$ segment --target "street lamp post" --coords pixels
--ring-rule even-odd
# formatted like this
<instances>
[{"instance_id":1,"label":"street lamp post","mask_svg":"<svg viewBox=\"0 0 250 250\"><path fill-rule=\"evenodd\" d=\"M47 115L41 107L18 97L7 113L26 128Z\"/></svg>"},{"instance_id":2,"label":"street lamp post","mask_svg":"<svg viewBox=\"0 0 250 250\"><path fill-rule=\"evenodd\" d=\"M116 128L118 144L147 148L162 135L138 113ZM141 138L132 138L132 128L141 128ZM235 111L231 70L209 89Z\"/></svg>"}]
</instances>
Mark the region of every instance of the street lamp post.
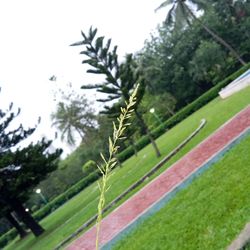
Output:
<instances>
[{"instance_id":1,"label":"street lamp post","mask_svg":"<svg viewBox=\"0 0 250 250\"><path fill-rule=\"evenodd\" d=\"M39 194L42 199L45 203L46 205L48 202L42 193L40 188L38 188L37 190L36 188L36 193Z\"/></svg>"},{"instance_id":2,"label":"street lamp post","mask_svg":"<svg viewBox=\"0 0 250 250\"><path fill-rule=\"evenodd\" d=\"M152 113L158 121L161 125L162 123L162 122L158 115L156 113L154 108L152 108L148 111L150 111L150 113Z\"/></svg>"}]
</instances>

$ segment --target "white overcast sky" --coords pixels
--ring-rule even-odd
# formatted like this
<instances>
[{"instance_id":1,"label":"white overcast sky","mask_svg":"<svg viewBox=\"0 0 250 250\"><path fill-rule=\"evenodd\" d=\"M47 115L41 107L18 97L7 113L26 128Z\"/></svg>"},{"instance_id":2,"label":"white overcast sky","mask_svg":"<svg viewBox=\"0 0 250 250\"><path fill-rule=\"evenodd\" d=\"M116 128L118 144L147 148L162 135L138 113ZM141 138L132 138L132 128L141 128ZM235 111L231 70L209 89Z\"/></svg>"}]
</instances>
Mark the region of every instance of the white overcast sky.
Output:
<instances>
[{"instance_id":1,"label":"white overcast sky","mask_svg":"<svg viewBox=\"0 0 250 250\"><path fill-rule=\"evenodd\" d=\"M91 81L91 75L86 75L85 69L81 63L83 57L79 55L81 47L69 47L70 44L81 40L80 30L87 31L91 25L98 28L98 34L112 39L112 45L118 45L119 56L140 50L143 46L145 39L149 38L150 32L154 31L158 24L163 21L166 13L163 9L155 14L154 9L158 7L163 0L38 0L0 0L0 84L1 88L0 99L0 109L6 108L8 103L13 102L15 107L20 107L22 111L18 121L27 126L33 126L37 121L38 115L43 119L32 139L45 135L52 139L55 130L51 128L50 114L55 108L55 102L53 102L53 91L56 87L55 83L48 80L52 75L57 75L57 84L63 86L70 81L74 88L84 93L80 86ZM58 139L55 147L63 146ZM93 96L85 92L91 100Z\"/></svg>"}]
</instances>

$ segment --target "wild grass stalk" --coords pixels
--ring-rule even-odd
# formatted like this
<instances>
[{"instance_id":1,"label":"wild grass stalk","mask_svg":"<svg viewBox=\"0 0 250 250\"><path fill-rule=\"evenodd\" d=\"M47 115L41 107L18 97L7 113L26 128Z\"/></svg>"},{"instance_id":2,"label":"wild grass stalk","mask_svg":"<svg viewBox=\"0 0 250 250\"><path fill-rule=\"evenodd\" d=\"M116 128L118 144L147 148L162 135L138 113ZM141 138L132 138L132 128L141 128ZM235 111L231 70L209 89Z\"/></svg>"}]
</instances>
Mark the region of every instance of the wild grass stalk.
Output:
<instances>
[{"instance_id":1,"label":"wild grass stalk","mask_svg":"<svg viewBox=\"0 0 250 250\"><path fill-rule=\"evenodd\" d=\"M139 85L137 85L135 89L131 95L128 102L126 102L126 108L121 107L121 115L117 118L118 124L117 126L113 121L113 138L109 137L109 154L107 158L101 153L101 157L104 163L103 165L96 165L100 171L102 175L102 179L98 182L98 186L100 191L100 196L98 206L98 215L96 223L96 250L98 250L99 246L99 239L100 231L102 216L102 211L105 205L105 194L110 187L108 185L108 181L111 175L111 171L115 166L117 164L117 160L115 156L119 148L118 141L124 139L124 132L129 125L128 120L131 117L134 110L134 106L136 103L136 96L138 89Z\"/></svg>"}]
</instances>

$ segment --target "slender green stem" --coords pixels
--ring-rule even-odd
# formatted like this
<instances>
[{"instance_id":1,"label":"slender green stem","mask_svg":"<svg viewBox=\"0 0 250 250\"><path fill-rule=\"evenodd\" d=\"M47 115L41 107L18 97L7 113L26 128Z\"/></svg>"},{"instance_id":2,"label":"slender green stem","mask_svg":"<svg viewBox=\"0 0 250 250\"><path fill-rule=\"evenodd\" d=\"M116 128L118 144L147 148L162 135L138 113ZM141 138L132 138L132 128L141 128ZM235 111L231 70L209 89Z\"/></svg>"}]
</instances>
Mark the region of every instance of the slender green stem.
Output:
<instances>
[{"instance_id":1,"label":"slender green stem","mask_svg":"<svg viewBox=\"0 0 250 250\"><path fill-rule=\"evenodd\" d=\"M135 89L131 95L128 102L125 108L121 108L121 115L117 118L118 122L118 128L114 122L113 125L113 138L109 137L109 155L107 160L103 154L101 154L104 163L103 166L97 166L102 174L102 177L98 184L100 191L100 196L98 206L98 215L96 223L96 250L98 250L99 246L100 229L101 225L102 216L102 212L105 205L105 194L109 188L108 185L108 181L110 177L111 170L114 168L117 163L117 160L115 156L117 152L119 147L118 145L118 141L124 138L123 135L126 128L130 125L127 121L132 115L132 113L134 110L133 108L136 102L136 96L139 86L138 84Z\"/></svg>"}]
</instances>

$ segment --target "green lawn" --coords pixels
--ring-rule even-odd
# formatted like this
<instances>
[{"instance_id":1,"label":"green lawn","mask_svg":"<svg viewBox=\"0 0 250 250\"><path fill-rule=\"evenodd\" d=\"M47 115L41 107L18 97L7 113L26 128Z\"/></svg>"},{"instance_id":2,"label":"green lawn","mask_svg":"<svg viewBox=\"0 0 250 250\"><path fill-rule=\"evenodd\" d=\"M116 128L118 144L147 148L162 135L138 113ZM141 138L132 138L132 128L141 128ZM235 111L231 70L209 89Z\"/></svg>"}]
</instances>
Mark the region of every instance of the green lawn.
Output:
<instances>
[{"instance_id":1,"label":"green lawn","mask_svg":"<svg viewBox=\"0 0 250 250\"><path fill-rule=\"evenodd\" d=\"M122 168L117 168L110 181L111 188L107 194L107 202L111 201L142 176L165 156L188 136L192 132L197 128L202 118L207 118L207 124L197 136L193 139L168 163L159 171L154 175L157 175L168 167L214 131L227 120L249 104L250 96L250 87L225 100L217 98L166 133L157 140L159 146L162 153L162 158L156 158L151 146L150 145L141 150L137 157L132 157L125 162ZM94 183L46 218L42 220L42 224L46 231L43 235L36 239L33 235L29 235L23 241L17 240L8 245L5 249L41 250L52 249L66 237L72 233L91 217L96 213L98 194L97 185ZM122 202L130 196L128 196L120 202ZM147 184L144 181L143 185Z\"/></svg>"},{"instance_id":2,"label":"green lawn","mask_svg":"<svg viewBox=\"0 0 250 250\"><path fill-rule=\"evenodd\" d=\"M214 250L225 249L239 233L250 219L250 187L249 183L250 177L250 135L223 157L219 162L215 164L199 178L194 181L188 188L182 191L168 204L153 216L145 221L125 238L120 241L114 249L128 249L132 250L147 249L175 249L188 249L192 250L197 249L212 249Z\"/></svg>"}]
</instances>

